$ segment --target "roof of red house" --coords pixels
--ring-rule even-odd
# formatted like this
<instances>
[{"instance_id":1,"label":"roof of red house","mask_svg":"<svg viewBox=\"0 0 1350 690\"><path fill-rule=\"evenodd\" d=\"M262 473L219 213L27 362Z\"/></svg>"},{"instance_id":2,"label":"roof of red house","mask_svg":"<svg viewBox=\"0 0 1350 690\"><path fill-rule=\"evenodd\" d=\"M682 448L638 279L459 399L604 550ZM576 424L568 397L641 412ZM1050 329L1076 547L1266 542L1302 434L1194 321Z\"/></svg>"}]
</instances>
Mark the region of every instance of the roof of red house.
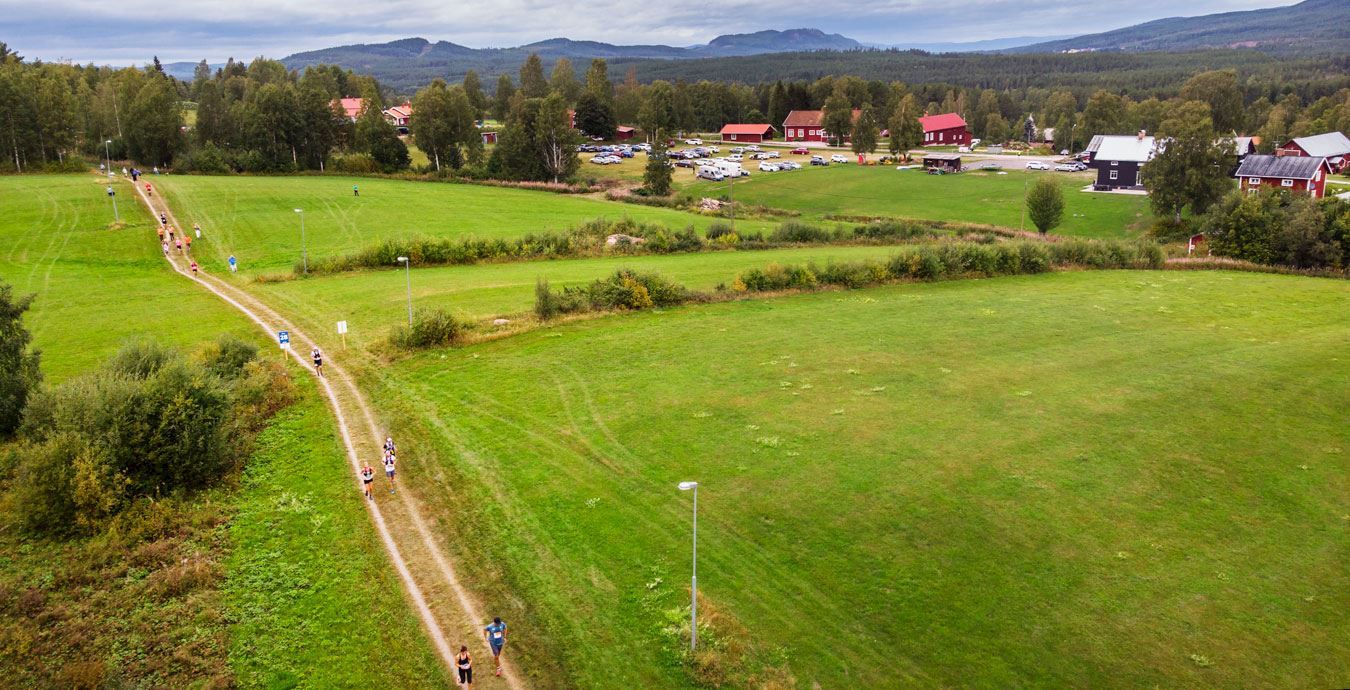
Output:
<instances>
[{"instance_id":1,"label":"roof of red house","mask_svg":"<svg viewBox=\"0 0 1350 690\"><path fill-rule=\"evenodd\" d=\"M935 115L925 116L919 118L923 131L930 132L966 126L966 122L958 113L947 113Z\"/></svg>"},{"instance_id":2,"label":"roof of red house","mask_svg":"<svg viewBox=\"0 0 1350 690\"><path fill-rule=\"evenodd\" d=\"M363 98L341 98L338 103L347 117L352 118L358 117L363 109L365 102Z\"/></svg>"},{"instance_id":3,"label":"roof of red house","mask_svg":"<svg viewBox=\"0 0 1350 690\"><path fill-rule=\"evenodd\" d=\"M407 118L411 116L412 110L410 103L405 103L405 104L389 108L384 111L386 113L401 117Z\"/></svg>"},{"instance_id":4,"label":"roof of red house","mask_svg":"<svg viewBox=\"0 0 1350 690\"><path fill-rule=\"evenodd\" d=\"M824 114L823 110L793 110L788 115L783 124L784 127L816 127L822 124ZM852 109L852 120L856 121L859 116L861 111L858 109Z\"/></svg>"},{"instance_id":5,"label":"roof of red house","mask_svg":"<svg viewBox=\"0 0 1350 690\"><path fill-rule=\"evenodd\" d=\"M738 135L752 135L756 134L763 135L773 130L772 125L766 124L726 124L719 132L723 135L733 134Z\"/></svg>"},{"instance_id":6,"label":"roof of red house","mask_svg":"<svg viewBox=\"0 0 1350 690\"><path fill-rule=\"evenodd\" d=\"M618 125L620 126L616 126L616 132L634 132L635 128L628 126Z\"/></svg>"},{"instance_id":7,"label":"roof of red house","mask_svg":"<svg viewBox=\"0 0 1350 690\"><path fill-rule=\"evenodd\" d=\"M1309 180L1314 178L1325 159L1321 157L1295 156L1249 155L1244 159L1235 175L1237 177L1283 178Z\"/></svg>"}]
</instances>

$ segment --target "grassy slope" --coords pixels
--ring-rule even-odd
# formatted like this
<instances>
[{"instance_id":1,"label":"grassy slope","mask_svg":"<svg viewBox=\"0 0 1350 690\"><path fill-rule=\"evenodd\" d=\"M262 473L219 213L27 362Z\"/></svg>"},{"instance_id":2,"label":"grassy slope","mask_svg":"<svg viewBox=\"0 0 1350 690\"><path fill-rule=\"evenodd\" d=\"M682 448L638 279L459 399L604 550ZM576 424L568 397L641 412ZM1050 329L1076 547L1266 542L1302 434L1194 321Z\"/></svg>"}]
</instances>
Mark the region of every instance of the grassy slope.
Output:
<instances>
[{"instance_id":1,"label":"grassy slope","mask_svg":"<svg viewBox=\"0 0 1350 690\"><path fill-rule=\"evenodd\" d=\"M1233 273L1099 272L944 283L722 304L587 322L458 351L426 354L383 370L387 387L427 421L439 466L415 450L406 463L466 558L470 576L489 591L489 609L516 613L520 645L567 676L542 683L591 687L662 687L687 683L673 662L661 615L687 597L689 497L675 490L677 480L700 479L700 586L716 607L737 617L763 649L782 649L801 685L876 687L903 685L1210 686L1333 686L1350 672L1344 506L1350 430L1350 329L1344 324L1350 293L1345 282Z\"/></svg>"},{"instance_id":2,"label":"grassy slope","mask_svg":"<svg viewBox=\"0 0 1350 690\"><path fill-rule=\"evenodd\" d=\"M393 237L436 236L495 238L519 236L530 232L559 231L599 217L659 222L678 228L692 224L702 229L715 220L711 217L670 210L546 192L460 184L419 183L391 180L337 177L220 177L178 176L152 180L172 201L182 223L201 222L207 239L198 244L197 254L213 269L224 270L226 258L234 252L244 272L288 270L300 256L300 226L293 208L305 208L306 238L310 255L317 257L351 252ZM352 196L352 184L360 184L361 198ZM749 226L764 230L770 223L752 222Z\"/></svg>"},{"instance_id":3,"label":"grassy slope","mask_svg":"<svg viewBox=\"0 0 1350 690\"><path fill-rule=\"evenodd\" d=\"M210 593L184 607L183 602L151 603L134 617L98 623L96 616L118 616L118 592L136 592L133 580L83 615L93 635L125 636L128 630L177 634L175 620L200 637L232 621L230 667L247 684L294 677L345 684L356 679L401 679L400 685L439 684L444 677L389 568L353 485L331 421L308 380L303 382L305 401L287 412L259 439L240 493L216 492L215 501L231 508L199 511L206 522L237 510L229 529L214 547L194 546L195 541L217 539L211 532L198 530L184 548L216 555L228 550L232 559L224 565L224 598ZM187 348L229 331L272 351L270 343L230 307L173 274L160 257L151 221L123 185L121 209L128 228L112 231L103 228L112 215L102 186L90 176L0 176L0 197L7 201L0 219L0 275L21 293L36 292L38 297L26 319L43 354L43 370L50 382L68 378L98 365L129 337L147 335ZM88 546L24 540L12 534L4 536L24 558L0 563L0 575L20 583L45 582L41 572L67 562L89 569L114 568L125 554L91 558ZM358 657L348 645L354 640L379 648L382 664ZM203 654L225 654L226 650L210 646ZM229 621L215 615L220 607L229 612Z\"/></svg>"},{"instance_id":4,"label":"grassy slope","mask_svg":"<svg viewBox=\"0 0 1350 690\"><path fill-rule=\"evenodd\" d=\"M528 312L533 308L536 278L546 278L554 289L588 282L621 268L654 271L694 289L709 290L721 282L730 283L740 271L772 263L842 260L891 256L896 248L856 246L725 252L660 256L642 256L426 268L410 273L415 307L439 307L471 319ZM406 322L406 277L402 270L360 272L295 281L249 285L249 289L295 315L308 319L314 332L325 334L333 330L336 320L349 320L351 345L383 338L389 328Z\"/></svg>"},{"instance_id":5,"label":"grassy slope","mask_svg":"<svg viewBox=\"0 0 1350 690\"><path fill-rule=\"evenodd\" d=\"M1146 197L1084 193L1077 191L1090 182L1083 174L1011 171L1002 176L991 172L973 172L956 175L931 176L917 170L896 171L893 167L864 167L848 164L781 173L756 173L747 181L735 184L736 201L801 211L805 220L814 220L828 214L890 216L990 224L1018 228L1021 220L1024 181L1031 182L1041 176L1049 176L1062 183L1066 206L1062 225L1054 231L1059 234L1093 237L1127 237L1150 218ZM711 184L701 183L689 187L696 194L715 195ZM1026 229L1035 230L1028 219Z\"/></svg>"}]
</instances>

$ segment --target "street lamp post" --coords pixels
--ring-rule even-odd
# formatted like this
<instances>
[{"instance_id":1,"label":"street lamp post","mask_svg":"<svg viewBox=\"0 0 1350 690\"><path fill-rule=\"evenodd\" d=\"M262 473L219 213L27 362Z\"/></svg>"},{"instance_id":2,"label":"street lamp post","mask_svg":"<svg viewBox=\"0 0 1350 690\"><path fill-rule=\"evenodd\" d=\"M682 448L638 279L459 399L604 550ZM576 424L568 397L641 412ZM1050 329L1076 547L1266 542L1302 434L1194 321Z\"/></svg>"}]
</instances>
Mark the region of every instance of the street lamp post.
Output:
<instances>
[{"instance_id":1,"label":"street lamp post","mask_svg":"<svg viewBox=\"0 0 1350 690\"><path fill-rule=\"evenodd\" d=\"M697 577L696 573L697 559L697 493L698 483L693 481L680 482L678 488L683 491L693 490L693 539L691 581L691 651L696 650L697 638Z\"/></svg>"},{"instance_id":2,"label":"street lamp post","mask_svg":"<svg viewBox=\"0 0 1350 690\"><path fill-rule=\"evenodd\" d=\"M107 194L112 202L115 218L115 223L120 225L120 215L118 212L115 196L115 191L111 184L107 188Z\"/></svg>"},{"instance_id":3,"label":"street lamp post","mask_svg":"<svg viewBox=\"0 0 1350 690\"><path fill-rule=\"evenodd\" d=\"M399 256L396 260L404 264L407 289L407 299L408 321L410 328L413 324L413 313L411 297L410 276L410 259L406 256Z\"/></svg>"},{"instance_id":4,"label":"street lamp post","mask_svg":"<svg viewBox=\"0 0 1350 690\"><path fill-rule=\"evenodd\" d=\"M105 140L105 155L107 162L107 173L110 180L114 177L113 169L112 169L110 157L110 146L111 140Z\"/></svg>"},{"instance_id":5,"label":"street lamp post","mask_svg":"<svg viewBox=\"0 0 1350 690\"><path fill-rule=\"evenodd\" d=\"M294 212L300 216L300 225L302 237L302 269L304 274L307 274L307 250L303 209L295 208Z\"/></svg>"}]
</instances>

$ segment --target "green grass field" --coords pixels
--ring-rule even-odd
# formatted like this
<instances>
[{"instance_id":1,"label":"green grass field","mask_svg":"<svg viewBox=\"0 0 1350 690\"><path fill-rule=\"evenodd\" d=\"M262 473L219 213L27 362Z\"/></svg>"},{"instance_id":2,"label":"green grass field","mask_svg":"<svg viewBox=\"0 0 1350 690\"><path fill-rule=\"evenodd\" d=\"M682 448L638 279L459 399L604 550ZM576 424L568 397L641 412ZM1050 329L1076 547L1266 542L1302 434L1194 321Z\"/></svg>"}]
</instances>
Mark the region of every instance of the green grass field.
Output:
<instances>
[{"instance_id":1,"label":"green grass field","mask_svg":"<svg viewBox=\"0 0 1350 690\"><path fill-rule=\"evenodd\" d=\"M1138 233L1151 219L1147 197L1088 193L1078 191L1091 181L1087 175L1013 170L1002 176L989 170L942 176L927 175L921 170L898 171L893 167L838 164L831 167L772 173L754 172L748 180L736 182L734 193L737 201L802 212L804 220L818 220L830 214L900 217L990 224L1016 228L1022 224L1023 186L1045 175L1062 183L1066 207L1062 224L1054 233L1099 238L1127 237ZM687 188L697 195L722 195L726 184L697 183ZM1025 226L1030 231L1035 229L1028 219Z\"/></svg>"},{"instance_id":2,"label":"green grass field","mask_svg":"<svg viewBox=\"0 0 1350 690\"><path fill-rule=\"evenodd\" d=\"M161 176L150 181L171 200L181 223L200 222L206 238L193 246L196 253L207 266L222 270L230 253L238 257L242 273L288 271L301 256L300 220L293 209L305 208L306 242L311 257L351 253L389 238L436 236L493 238L519 236L531 232L560 231L597 218L629 218L681 228L692 224L700 230L715 221L713 217L573 195L465 184L419 183L391 180L339 177L251 177ZM772 223L751 221L747 226L766 230ZM353 197L352 184L360 184L361 197Z\"/></svg>"},{"instance_id":3,"label":"green grass field","mask_svg":"<svg viewBox=\"0 0 1350 690\"><path fill-rule=\"evenodd\" d=\"M459 350L431 352L379 370L384 401L406 412L410 475L493 610L509 612L525 668L546 668L543 686L680 687L690 682L675 660L680 641L662 632L688 599L690 503L677 481L701 481L699 586L712 608L740 623L760 655L787 663L800 687L997 686L1143 687L1328 687L1342 685L1350 668L1345 504L1350 443L1350 287L1339 281L1238 273L1112 271L950 282L719 304L587 321Z\"/></svg>"},{"instance_id":4,"label":"green grass field","mask_svg":"<svg viewBox=\"0 0 1350 690\"><path fill-rule=\"evenodd\" d=\"M210 669L213 656L229 661L221 666L245 687L375 686L393 680L401 687L443 687L446 679L373 532L337 441L335 425L303 370L293 368L304 393L300 403L283 413L258 439L239 490L213 489L186 513L181 536L183 553L220 561L218 588L166 600L144 595L159 566L171 567L177 560L146 567L144 556L118 553L117 540L57 542L23 538L0 507L0 587L6 600L30 587L40 587L58 610L34 637L31 618L0 604L0 673L17 687L47 687L66 654L83 661L105 660L115 674L148 687L181 681L196 663ZM25 320L43 353L42 368L48 382L58 382L96 367L129 338L147 336L187 349L230 332L275 353L274 345L228 305L172 272L161 256L151 220L123 183L118 200L126 228L107 230L113 214L102 183L92 176L0 176L0 197L6 204L0 219L0 276L20 293L38 295ZM28 655L45 641L60 650L35 666ZM90 598L87 584L109 578L115 581ZM173 658L176 643L181 654L201 659Z\"/></svg>"}]
</instances>

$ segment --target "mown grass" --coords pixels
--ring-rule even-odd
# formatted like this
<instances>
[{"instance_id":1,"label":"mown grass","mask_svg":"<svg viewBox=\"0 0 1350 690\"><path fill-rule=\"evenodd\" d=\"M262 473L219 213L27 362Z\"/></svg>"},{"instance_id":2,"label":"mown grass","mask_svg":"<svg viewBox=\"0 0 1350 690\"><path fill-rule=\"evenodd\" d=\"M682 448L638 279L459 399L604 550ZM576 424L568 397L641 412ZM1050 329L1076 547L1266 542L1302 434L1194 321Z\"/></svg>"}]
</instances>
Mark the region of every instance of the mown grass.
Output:
<instances>
[{"instance_id":1,"label":"mown grass","mask_svg":"<svg viewBox=\"0 0 1350 690\"><path fill-rule=\"evenodd\" d=\"M427 268L414 269L409 277L402 271L366 271L300 280L248 285L251 291L306 322L312 332L334 332L336 320L349 321L349 345L369 344L384 337L391 328L407 322L407 284L410 277L414 308L441 308L468 320L479 320L497 316L514 317L533 309L536 279L545 278L555 289L587 283L621 268L655 271L692 289L709 290L721 283L730 284L740 271L769 263L820 262L889 257L896 249L884 246L840 246L672 255L655 255Z\"/></svg>"},{"instance_id":2,"label":"mown grass","mask_svg":"<svg viewBox=\"0 0 1350 690\"><path fill-rule=\"evenodd\" d=\"M600 217L612 219L629 218L681 228L691 225L702 230L717 219L710 216L604 200L595 197L476 185L329 176L300 177L162 176L151 181L167 196L183 224L201 223L206 237L193 248L208 268L223 273L229 255L237 256L242 274L288 270L301 258L301 228L295 208L305 209L305 240L310 257L349 254L389 238L430 237L516 237L533 232L563 230ZM773 223L752 221L747 227L766 231ZM352 185L360 185L361 197L353 196Z\"/></svg>"},{"instance_id":3,"label":"mown grass","mask_svg":"<svg viewBox=\"0 0 1350 690\"><path fill-rule=\"evenodd\" d=\"M921 170L898 171L892 166L864 166L841 164L828 167L776 173L755 173L750 179L736 182L734 193L737 202L801 211L803 220L817 221L828 215L852 215L898 217L989 224L1015 228L1023 226L1024 186L1045 175L1060 182L1066 202L1062 225L1053 232L1058 234L1115 239L1138 234L1151 219L1147 197L1085 193L1078 190L1092 181L1087 175L1013 170L1002 176L995 171L981 171L939 176L927 175ZM702 196L725 195L725 184L699 183L687 187L690 192ZM1028 219L1024 228L1035 229Z\"/></svg>"},{"instance_id":4,"label":"mown grass","mask_svg":"<svg viewBox=\"0 0 1350 690\"><path fill-rule=\"evenodd\" d=\"M444 686L445 678L384 557L337 442L335 428L310 382L302 380L303 400L281 416L257 440L242 479L186 500L158 500L145 515L133 515L118 533L64 542L32 538L18 532L6 491L0 491L0 675L13 687L69 687L100 678L117 687L181 687L236 683L248 686ZM145 336L186 348L231 332L275 354L274 345L232 308L173 273L161 257L152 221L130 195L129 185L118 186L124 229L105 229L112 219L103 184L90 175L0 177L5 213L0 214L0 277L37 297L25 320L43 353L42 367L50 383L93 369L129 338ZM6 447L0 445L0 487L14 481Z\"/></svg>"},{"instance_id":5,"label":"mown grass","mask_svg":"<svg viewBox=\"0 0 1350 690\"><path fill-rule=\"evenodd\" d=\"M927 284L700 306L596 320L406 360L375 373L376 399L399 409L411 449L405 464L487 603L510 619L522 665L544 687L682 687L692 683L668 626L688 600L689 498L674 487L680 480L700 480L700 590L721 614L735 621L761 657L786 663L800 687L993 686L1337 686L1350 670L1344 504L1350 431L1349 288L1341 281L1249 274L1108 271Z\"/></svg>"}]
</instances>

